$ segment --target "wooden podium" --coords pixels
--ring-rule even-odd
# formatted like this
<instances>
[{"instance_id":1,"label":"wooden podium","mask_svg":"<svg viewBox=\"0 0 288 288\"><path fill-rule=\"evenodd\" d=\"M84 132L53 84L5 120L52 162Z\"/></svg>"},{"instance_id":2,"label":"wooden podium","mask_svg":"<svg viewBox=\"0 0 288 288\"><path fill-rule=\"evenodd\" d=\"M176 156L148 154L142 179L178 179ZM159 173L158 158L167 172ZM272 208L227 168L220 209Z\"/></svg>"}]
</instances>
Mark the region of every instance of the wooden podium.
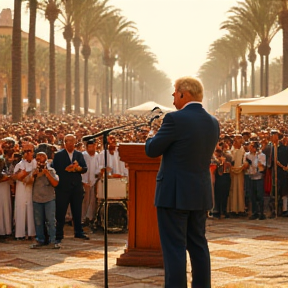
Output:
<instances>
[{"instance_id":1,"label":"wooden podium","mask_svg":"<svg viewBox=\"0 0 288 288\"><path fill-rule=\"evenodd\" d=\"M154 205L154 197L155 193L156 177L159 167L161 157L153 158L149 158L145 153L145 144L141 143L121 143L119 149L120 159L129 165L128 223L128 245L124 252L117 260L116 264L122 266L130 266L163 267L163 261L159 235L158 229L156 209Z\"/></svg>"}]
</instances>

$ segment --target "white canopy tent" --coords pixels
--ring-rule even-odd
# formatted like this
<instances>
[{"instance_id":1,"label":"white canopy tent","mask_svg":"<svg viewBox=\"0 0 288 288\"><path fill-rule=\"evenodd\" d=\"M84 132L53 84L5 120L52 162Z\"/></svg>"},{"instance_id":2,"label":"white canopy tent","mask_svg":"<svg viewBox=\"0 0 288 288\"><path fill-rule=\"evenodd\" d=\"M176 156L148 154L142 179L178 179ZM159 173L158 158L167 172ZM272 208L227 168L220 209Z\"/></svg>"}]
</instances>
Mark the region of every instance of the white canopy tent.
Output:
<instances>
[{"instance_id":1,"label":"white canopy tent","mask_svg":"<svg viewBox=\"0 0 288 288\"><path fill-rule=\"evenodd\" d=\"M262 99L265 97L257 97L255 98L243 98L233 99L220 105L218 109L217 108L217 112L222 113L230 113L231 109L231 107L236 107L238 104L243 103L252 102L256 101L260 99Z\"/></svg>"},{"instance_id":2,"label":"white canopy tent","mask_svg":"<svg viewBox=\"0 0 288 288\"><path fill-rule=\"evenodd\" d=\"M125 111L125 114L144 114L151 111L153 108L158 107L164 112L174 111L175 109L164 106L157 103L153 101L149 101L140 105L133 107L130 108Z\"/></svg>"},{"instance_id":3,"label":"white canopy tent","mask_svg":"<svg viewBox=\"0 0 288 288\"><path fill-rule=\"evenodd\" d=\"M241 114L244 115L271 115L288 114L288 88L276 94L271 96L265 97L259 100L248 103L242 103L237 106L236 117L236 130L240 131L239 130L240 124L240 118Z\"/></svg>"},{"instance_id":4,"label":"white canopy tent","mask_svg":"<svg viewBox=\"0 0 288 288\"><path fill-rule=\"evenodd\" d=\"M259 100L255 101L251 103L243 103L239 104L241 114L260 115L269 115L284 114L288 114L288 88L276 94L271 96L265 97Z\"/></svg>"}]
</instances>

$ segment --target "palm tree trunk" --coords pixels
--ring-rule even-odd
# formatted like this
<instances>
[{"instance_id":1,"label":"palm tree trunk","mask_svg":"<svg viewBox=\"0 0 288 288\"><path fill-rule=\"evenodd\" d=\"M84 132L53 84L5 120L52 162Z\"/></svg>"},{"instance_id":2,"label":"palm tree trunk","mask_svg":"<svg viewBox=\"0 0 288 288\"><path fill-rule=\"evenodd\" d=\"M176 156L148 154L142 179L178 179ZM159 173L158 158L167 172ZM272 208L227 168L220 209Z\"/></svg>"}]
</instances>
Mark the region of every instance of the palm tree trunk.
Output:
<instances>
[{"instance_id":1,"label":"palm tree trunk","mask_svg":"<svg viewBox=\"0 0 288 288\"><path fill-rule=\"evenodd\" d=\"M55 32L54 25L54 21L50 21L50 33L49 52L49 112L53 114L57 113L55 108L56 106L56 83L55 54L55 38L54 36Z\"/></svg>"},{"instance_id":2,"label":"palm tree trunk","mask_svg":"<svg viewBox=\"0 0 288 288\"><path fill-rule=\"evenodd\" d=\"M241 76L240 83L241 81L240 86L240 97L243 97L244 91L244 86L243 79L244 81L243 77L244 79L243 74L241 71Z\"/></svg>"},{"instance_id":3,"label":"palm tree trunk","mask_svg":"<svg viewBox=\"0 0 288 288\"><path fill-rule=\"evenodd\" d=\"M282 88L283 90L287 88L288 88L288 10L282 10L280 14L280 18L281 26L283 30L283 71L282 84Z\"/></svg>"},{"instance_id":4,"label":"palm tree trunk","mask_svg":"<svg viewBox=\"0 0 288 288\"><path fill-rule=\"evenodd\" d=\"M125 111L124 106L125 90L125 65L122 65L122 73L121 78L122 88L121 86L122 90L121 94L122 100L122 106L121 109L123 114Z\"/></svg>"},{"instance_id":5,"label":"palm tree trunk","mask_svg":"<svg viewBox=\"0 0 288 288\"><path fill-rule=\"evenodd\" d=\"M264 96L264 56L262 55L260 55L260 96Z\"/></svg>"},{"instance_id":6,"label":"palm tree trunk","mask_svg":"<svg viewBox=\"0 0 288 288\"><path fill-rule=\"evenodd\" d=\"M111 114L115 113L114 112L114 109L113 104L114 106L113 91L113 87L114 71L114 65L111 65L110 68L110 100Z\"/></svg>"},{"instance_id":7,"label":"palm tree trunk","mask_svg":"<svg viewBox=\"0 0 288 288\"><path fill-rule=\"evenodd\" d=\"M87 115L88 111L89 103L88 86L88 57L85 57L84 64L84 115Z\"/></svg>"},{"instance_id":8,"label":"palm tree trunk","mask_svg":"<svg viewBox=\"0 0 288 288\"><path fill-rule=\"evenodd\" d=\"M244 80L244 94L246 98L247 96L247 72L246 70L243 78L244 78L243 82Z\"/></svg>"},{"instance_id":9,"label":"palm tree trunk","mask_svg":"<svg viewBox=\"0 0 288 288\"><path fill-rule=\"evenodd\" d=\"M56 110L56 87L55 58L55 29L54 24L57 18L59 13L59 9L58 9L54 0L49 0L49 1L46 7L45 14L45 15L49 22L50 26L50 31L49 52L49 111L51 114L55 114Z\"/></svg>"},{"instance_id":10,"label":"palm tree trunk","mask_svg":"<svg viewBox=\"0 0 288 288\"><path fill-rule=\"evenodd\" d=\"M104 97L105 97L103 102L104 106L103 112L107 115L109 114L109 66L106 65L105 78L105 93Z\"/></svg>"},{"instance_id":11,"label":"palm tree trunk","mask_svg":"<svg viewBox=\"0 0 288 288\"><path fill-rule=\"evenodd\" d=\"M133 108L134 104L135 106L133 97L134 96L132 92L133 92L132 89L132 83L133 79L132 74L133 76L133 70L131 69L130 77L129 82L129 87L130 85L129 90L129 92L131 101L130 102Z\"/></svg>"},{"instance_id":12,"label":"palm tree trunk","mask_svg":"<svg viewBox=\"0 0 288 288\"><path fill-rule=\"evenodd\" d=\"M81 40L79 36L78 37L78 33L76 30L76 24L75 27L75 36L73 40L74 47L75 51L75 70L74 89L75 89L74 93L74 97L75 113L78 114L80 113L80 58L79 56L80 52L80 48Z\"/></svg>"},{"instance_id":13,"label":"palm tree trunk","mask_svg":"<svg viewBox=\"0 0 288 288\"><path fill-rule=\"evenodd\" d=\"M29 62L28 69L28 101L29 105L27 111L27 115L35 115L36 113L36 92L35 71L35 36L36 26L37 4L37 0L30 0L29 3L30 13L29 32L28 53L28 64Z\"/></svg>"},{"instance_id":14,"label":"palm tree trunk","mask_svg":"<svg viewBox=\"0 0 288 288\"><path fill-rule=\"evenodd\" d=\"M89 82L88 75L88 61L91 54L91 49L89 44L85 43L83 43L82 51L81 51L85 61L84 62L84 111L85 115L87 115L89 106L89 102L88 87L89 84L87 83Z\"/></svg>"},{"instance_id":15,"label":"palm tree trunk","mask_svg":"<svg viewBox=\"0 0 288 288\"><path fill-rule=\"evenodd\" d=\"M65 26L65 31L64 29L63 35L66 41L66 87L65 106L65 110L67 114L70 114L72 110L71 109L71 63L71 41L73 37L73 30L71 24L69 24Z\"/></svg>"},{"instance_id":16,"label":"palm tree trunk","mask_svg":"<svg viewBox=\"0 0 288 288\"><path fill-rule=\"evenodd\" d=\"M265 96L266 98L269 94L269 55L266 55L265 61L266 59L265 68Z\"/></svg>"},{"instance_id":17,"label":"palm tree trunk","mask_svg":"<svg viewBox=\"0 0 288 288\"><path fill-rule=\"evenodd\" d=\"M21 73L21 0L14 0L14 14L13 23L12 46L12 119L13 123L21 121L22 117L22 101L21 88L22 84Z\"/></svg>"},{"instance_id":18,"label":"palm tree trunk","mask_svg":"<svg viewBox=\"0 0 288 288\"><path fill-rule=\"evenodd\" d=\"M255 52L255 49L252 47L250 50L248 57L248 58L251 63L251 93L252 97L255 97L255 63L257 56Z\"/></svg>"},{"instance_id":19,"label":"palm tree trunk","mask_svg":"<svg viewBox=\"0 0 288 288\"><path fill-rule=\"evenodd\" d=\"M125 74L126 78L125 82L126 98L126 109L130 108L131 107L130 98L129 100L129 95L128 82L129 84L128 77L129 72L128 67L128 65L126 68L126 76ZM144 85L143 87L143 98L144 96Z\"/></svg>"},{"instance_id":20,"label":"palm tree trunk","mask_svg":"<svg viewBox=\"0 0 288 288\"><path fill-rule=\"evenodd\" d=\"M232 78L234 78L234 82L235 96L234 98L236 99L240 98L238 96L238 88L237 75L236 75Z\"/></svg>"},{"instance_id":21,"label":"palm tree trunk","mask_svg":"<svg viewBox=\"0 0 288 288\"><path fill-rule=\"evenodd\" d=\"M252 97L255 97L255 63L253 60L251 63L251 93Z\"/></svg>"}]
</instances>

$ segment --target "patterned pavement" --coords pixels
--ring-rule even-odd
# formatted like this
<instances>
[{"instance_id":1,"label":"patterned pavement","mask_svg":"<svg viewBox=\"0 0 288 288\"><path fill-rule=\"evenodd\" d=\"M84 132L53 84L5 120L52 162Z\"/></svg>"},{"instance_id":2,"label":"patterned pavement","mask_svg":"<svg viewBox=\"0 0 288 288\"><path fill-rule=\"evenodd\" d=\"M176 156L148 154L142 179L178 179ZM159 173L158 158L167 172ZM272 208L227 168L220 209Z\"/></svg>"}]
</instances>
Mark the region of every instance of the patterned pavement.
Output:
<instances>
[{"instance_id":1,"label":"patterned pavement","mask_svg":"<svg viewBox=\"0 0 288 288\"><path fill-rule=\"evenodd\" d=\"M259 220L250 221L246 218L224 219L217 220L207 219L207 235L211 255L212 273L212 288L244 288L288 287L288 218L279 217L275 219ZM33 250L29 249L29 245L33 242L28 240L17 241L12 238L0 241L0 288L29 287L53 288L104 287L104 238L103 231L90 232L89 228L85 228L90 237L89 241L74 239L72 227L65 226L65 238L60 250L44 248ZM128 233L108 233L108 286L112 288L116 287L127 288L156 288L163 287L164 279L164 269L116 266L116 260L124 251ZM187 281L192 281L189 272ZM189 263L186 271L190 270Z\"/></svg>"}]
</instances>

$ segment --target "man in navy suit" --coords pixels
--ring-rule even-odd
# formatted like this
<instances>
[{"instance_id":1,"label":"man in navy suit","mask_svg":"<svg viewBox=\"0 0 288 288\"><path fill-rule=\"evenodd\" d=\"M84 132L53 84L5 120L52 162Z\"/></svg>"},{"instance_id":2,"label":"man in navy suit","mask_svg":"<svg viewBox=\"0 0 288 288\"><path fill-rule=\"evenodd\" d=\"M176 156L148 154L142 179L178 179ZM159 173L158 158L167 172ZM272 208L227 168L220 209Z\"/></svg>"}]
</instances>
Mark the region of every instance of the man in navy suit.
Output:
<instances>
[{"instance_id":1,"label":"man in navy suit","mask_svg":"<svg viewBox=\"0 0 288 288\"><path fill-rule=\"evenodd\" d=\"M205 234L206 212L212 208L212 194L210 174L209 169L211 158L219 137L219 124L216 118L212 116L202 107L203 87L199 80L189 77L183 77L175 81L174 104L178 111L167 113L159 130L156 134L151 130L146 141L146 154L150 157L163 156L156 180L155 206L157 207L157 215L160 238L163 254L165 273L165 288L187 288L186 264L186 249L189 253L192 269L192 288L211 288L211 276L210 255Z\"/></svg>"},{"instance_id":2,"label":"man in navy suit","mask_svg":"<svg viewBox=\"0 0 288 288\"><path fill-rule=\"evenodd\" d=\"M65 217L69 203L70 204L74 225L74 234L75 238L81 238L88 240L89 238L83 232L81 223L82 205L84 192L81 174L87 172L87 166L82 153L76 150L75 149L76 137L71 134L65 135L64 142L65 148L56 153L51 165L56 171L59 177L59 183L57 187L55 187L56 201L56 240L60 243L64 236L63 230L65 222Z\"/></svg>"}]
</instances>

